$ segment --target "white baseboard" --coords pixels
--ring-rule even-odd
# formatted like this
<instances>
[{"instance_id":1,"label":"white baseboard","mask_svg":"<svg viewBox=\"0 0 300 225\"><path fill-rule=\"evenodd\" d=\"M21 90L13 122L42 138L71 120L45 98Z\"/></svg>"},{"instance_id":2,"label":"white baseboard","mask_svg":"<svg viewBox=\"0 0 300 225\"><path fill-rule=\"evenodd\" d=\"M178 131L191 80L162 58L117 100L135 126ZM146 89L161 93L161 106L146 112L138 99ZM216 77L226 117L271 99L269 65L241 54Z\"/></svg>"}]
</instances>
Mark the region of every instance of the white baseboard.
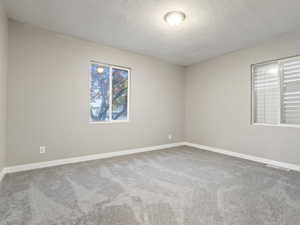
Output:
<instances>
[{"instance_id":1,"label":"white baseboard","mask_svg":"<svg viewBox=\"0 0 300 225\"><path fill-rule=\"evenodd\" d=\"M97 154L78 157L69 158L56 160L28 164L20 165L9 167L4 168L2 172L4 177L5 174L18 172L32 170L42 168L57 166L62 165L75 163L88 161L100 159L109 158L119 156L128 155L137 153L146 152L164 149L181 146L184 145L184 142L179 142L177 143L167 144L155 146L140 148L126 150L113 152Z\"/></svg>"},{"instance_id":2,"label":"white baseboard","mask_svg":"<svg viewBox=\"0 0 300 225\"><path fill-rule=\"evenodd\" d=\"M28 164L13 166L4 168L0 173L0 182L6 174L37 169L50 167L81 162L89 161L114 157L152 151L170 148L174 147L183 146L183 145L192 147L217 153L248 160L270 165L274 167L284 168L290 170L300 171L300 165L293 164L282 162L272 160L240 153L234 152L227 150L208 146L196 144L188 142L180 142L176 143L162 145L140 148L126 150L113 152L97 154L70 158L55 160Z\"/></svg>"},{"instance_id":3,"label":"white baseboard","mask_svg":"<svg viewBox=\"0 0 300 225\"><path fill-rule=\"evenodd\" d=\"M259 157L249 155L240 153L234 152L227 150L213 147L202 145L192 143L188 142L184 142L184 145L200 149L209 151L226 155L239 158L257 162L265 164L270 165L275 168L283 168L287 170L289 170L300 171L300 165L293 164L282 162L277 161Z\"/></svg>"}]
</instances>

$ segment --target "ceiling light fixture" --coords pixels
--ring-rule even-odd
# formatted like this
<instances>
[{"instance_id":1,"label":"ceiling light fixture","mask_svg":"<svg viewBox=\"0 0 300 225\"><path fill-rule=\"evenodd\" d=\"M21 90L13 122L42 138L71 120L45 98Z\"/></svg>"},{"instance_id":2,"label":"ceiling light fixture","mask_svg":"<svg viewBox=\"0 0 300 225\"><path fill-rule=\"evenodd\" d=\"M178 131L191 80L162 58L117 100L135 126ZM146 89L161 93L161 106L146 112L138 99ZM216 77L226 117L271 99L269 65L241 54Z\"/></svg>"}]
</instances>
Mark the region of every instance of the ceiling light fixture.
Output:
<instances>
[{"instance_id":1,"label":"ceiling light fixture","mask_svg":"<svg viewBox=\"0 0 300 225\"><path fill-rule=\"evenodd\" d=\"M180 24L185 20L186 16L183 12L177 11L173 11L166 13L164 17L164 19L168 24L172 26L176 26Z\"/></svg>"}]
</instances>

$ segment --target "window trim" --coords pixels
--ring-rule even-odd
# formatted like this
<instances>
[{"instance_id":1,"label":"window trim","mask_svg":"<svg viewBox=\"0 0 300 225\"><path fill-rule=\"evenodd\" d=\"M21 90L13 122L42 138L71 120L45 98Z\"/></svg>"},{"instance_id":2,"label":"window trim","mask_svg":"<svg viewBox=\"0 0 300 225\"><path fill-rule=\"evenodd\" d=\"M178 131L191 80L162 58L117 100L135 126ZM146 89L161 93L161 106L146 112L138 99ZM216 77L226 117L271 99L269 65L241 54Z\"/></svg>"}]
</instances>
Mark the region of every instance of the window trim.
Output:
<instances>
[{"instance_id":1,"label":"window trim","mask_svg":"<svg viewBox=\"0 0 300 225\"><path fill-rule=\"evenodd\" d=\"M110 97L109 116L109 120L105 121L92 121L90 115L90 106L88 103L89 120L89 124L114 124L125 123L129 123L131 122L130 117L130 112L131 104L130 106L131 92L131 74L132 68L113 64L105 63L93 60L89 60L89 72L88 77L89 75L88 84L88 89L89 103L90 101L91 79L91 75L92 69L91 64L96 64L100 66L108 66L109 68L110 89ZM126 70L128 73L128 89L127 93L128 97L127 102L127 119L125 120L112 120L111 115L112 117L112 112L111 114L112 108L112 72L113 68L122 70Z\"/></svg>"},{"instance_id":2,"label":"window trim","mask_svg":"<svg viewBox=\"0 0 300 225\"><path fill-rule=\"evenodd\" d=\"M250 125L257 126L262 126L277 127L296 128L300 128L300 124L290 124L282 123L282 109L283 111L282 102L282 92L283 84L282 86L283 78L283 73L281 65L284 61L294 58L300 58L300 55L294 55L288 57L280 58L272 60L265 61L258 63L252 64L250 65L251 81L250 80L251 84L250 86L251 90L251 99L250 103L251 105L250 110L251 108L251 114ZM254 113L255 108L254 103L255 105L254 96L254 71L254 67L259 65L270 64L272 63L277 63L279 66L279 74L280 86L280 90L279 119L279 123L277 124L257 123L253 122L255 121L254 117L255 115L255 111Z\"/></svg>"}]
</instances>

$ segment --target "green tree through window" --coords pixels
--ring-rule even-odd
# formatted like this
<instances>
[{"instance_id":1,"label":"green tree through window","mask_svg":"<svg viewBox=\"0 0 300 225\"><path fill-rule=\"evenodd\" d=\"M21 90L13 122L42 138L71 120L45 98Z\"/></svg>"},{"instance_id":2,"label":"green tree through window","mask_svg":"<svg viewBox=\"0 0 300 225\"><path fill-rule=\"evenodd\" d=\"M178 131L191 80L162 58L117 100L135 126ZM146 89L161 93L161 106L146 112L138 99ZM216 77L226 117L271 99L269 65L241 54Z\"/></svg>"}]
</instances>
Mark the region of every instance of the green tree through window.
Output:
<instances>
[{"instance_id":1,"label":"green tree through window","mask_svg":"<svg viewBox=\"0 0 300 225\"><path fill-rule=\"evenodd\" d=\"M128 117L129 85L129 80L130 72L127 68L116 67L108 65L104 65L96 63L92 63L90 73L90 122L99 122L128 121Z\"/></svg>"}]
</instances>

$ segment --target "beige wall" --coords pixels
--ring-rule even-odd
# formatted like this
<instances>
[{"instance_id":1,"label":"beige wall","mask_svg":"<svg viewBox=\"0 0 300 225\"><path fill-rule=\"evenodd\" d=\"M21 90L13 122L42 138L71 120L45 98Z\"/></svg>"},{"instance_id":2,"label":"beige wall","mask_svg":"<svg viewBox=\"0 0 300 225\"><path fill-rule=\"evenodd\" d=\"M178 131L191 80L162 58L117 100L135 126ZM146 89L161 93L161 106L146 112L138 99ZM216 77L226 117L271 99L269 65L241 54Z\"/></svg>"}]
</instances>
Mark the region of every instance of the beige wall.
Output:
<instances>
[{"instance_id":1,"label":"beige wall","mask_svg":"<svg viewBox=\"0 0 300 225\"><path fill-rule=\"evenodd\" d=\"M20 23L9 21L9 55L7 164L9 166L120 150L141 147L157 145L186 140L187 141L281 161L300 164L300 129L279 127L250 126L250 65L257 62L300 54L300 34L288 35L253 48L242 50L212 59L202 63L184 68L166 63L156 59L99 45L50 32ZM88 120L89 111L88 106L89 95L88 86L88 79L89 59L132 67L131 123L91 125ZM47 146L47 154L39 154L39 146ZM175 137L170 142L167 138L168 133Z\"/></svg>"},{"instance_id":2,"label":"beige wall","mask_svg":"<svg viewBox=\"0 0 300 225\"><path fill-rule=\"evenodd\" d=\"M202 63L188 67L186 73L186 104L185 139L190 142L216 147L238 152L280 161L300 164L300 129L294 128L259 126L250 126L250 64L257 63L263 61L300 54L300 35L287 35L254 48L242 50L237 52L218 57Z\"/></svg>"},{"instance_id":3,"label":"beige wall","mask_svg":"<svg viewBox=\"0 0 300 225\"><path fill-rule=\"evenodd\" d=\"M0 1L0 171L1 171L5 164L5 160L6 138L6 87L7 67L7 20L6 15L2 6L2 1Z\"/></svg>"},{"instance_id":4,"label":"beige wall","mask_svg":"<svg viewBox=\"0 0 300 225\"><path fill-rule=\"evenodd\" d=\"M9 67L8 90L8 143L7 162L9 166L27 163L37 162L127 149L165 144L173 142L183 141L184 101L184 68L172 65L153 58L139 55L99 45L50 32L19 23L9 21ZM89 124L89 94L88 83L89 60L93 60L132 67L131 108L130 123L106 124ZM47 146L47 154L39 154L39 146ZM168 134L173 134L173 140L168 140Z\"/></svg>"}]
</instances>

